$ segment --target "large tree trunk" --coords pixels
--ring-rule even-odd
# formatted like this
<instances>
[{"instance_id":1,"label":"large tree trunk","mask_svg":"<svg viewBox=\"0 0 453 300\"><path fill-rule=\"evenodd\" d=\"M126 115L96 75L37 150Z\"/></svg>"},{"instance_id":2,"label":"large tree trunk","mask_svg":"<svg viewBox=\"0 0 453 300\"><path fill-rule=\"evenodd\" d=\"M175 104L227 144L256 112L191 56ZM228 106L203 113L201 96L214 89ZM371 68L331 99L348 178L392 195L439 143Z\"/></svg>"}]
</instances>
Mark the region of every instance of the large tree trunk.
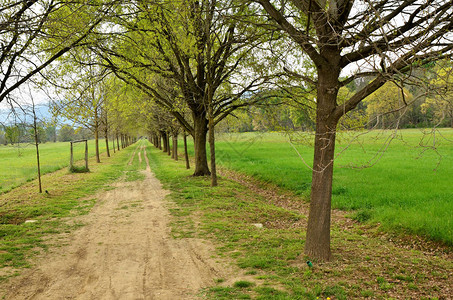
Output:
<instances>
[{"instance_id":1,"label":"large tree trunk","mask_svg":"<svg viewBox=\"0 0 453 300\"><path fill-rule=\"evenodd\" d=\"M194 141L195 163L195 170L193 176L203 176L210 175L210 173L207 161L206 142L207 133L208 129L207 127L208 123L205 112L200 114L193 114L194 126Z\"/></svg>"},{"instance_id":2,"label":"large tree trunk","mask_svg":"<svg viewBox=\"0 0 453 300\"><path fill-rule=\"evenodd\" d=\"M336 127L339 120L332 117L332 113L336 106L336 99L339 87L338 82L338 76L340 71L335 72L334 64L318 69L317 111L316 129L313 166L310 207L305 248L305 254L312 259L326 261L331 258L330 241L331 202L334 156L335 147Z\"/></svg>"},{"instance_id":3,"label":"large tree trunk","mask_svg":"<svg viewBox=\"0 0 453 300\"><path fill-rule=\"evenodd\" d=\"M161 131L162 143L163 143L162 148L162 150L165 154L168 150L168 145L169 147L168 143L167 134L165 131Z\"/></svg>"},{"instance_id":4,"label":"large tree trunk","mask_svg":"<svg viewBox=\"0 0 453 300\"><path fill-rule=\"evenodd\" d=\"M154 147L157 148L158 148L158 143L157 134L153 133L152 135L152 139Z\"/></svg>"},{"instance_id":5,"label":"large tree trunk","mask_svg":"<svg viewBox=\"0 0 453 300\"><path fill-rule=\"evenodd\" d=\"M329 260L331 255L330 246L331 201L332 182L333 174L333 164L335 144L335 128L332 129L329 125L318 123L316 128L315 149L312 178L310 207L305 248L305 254L314 259L325 260Z\"/></svg>"}]
</instances>

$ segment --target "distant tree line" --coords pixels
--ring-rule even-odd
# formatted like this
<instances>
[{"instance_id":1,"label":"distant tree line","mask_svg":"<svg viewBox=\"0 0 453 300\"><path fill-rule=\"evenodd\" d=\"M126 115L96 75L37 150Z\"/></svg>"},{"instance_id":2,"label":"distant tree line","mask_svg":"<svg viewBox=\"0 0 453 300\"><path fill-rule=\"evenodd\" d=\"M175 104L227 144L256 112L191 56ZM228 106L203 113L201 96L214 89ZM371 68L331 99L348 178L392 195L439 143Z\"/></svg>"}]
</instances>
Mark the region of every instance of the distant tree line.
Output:
<instances>
[{"instance_id":1,"label":"distant tree line","mask_svg":"<svg viewBox=\"0 0 453 300\"><path fill-rule=\"evenodd\" d=\"M425 87L410 85L401 87L391 82L386 83L383 87L369 96L351 113L339 124L340 129L348 130L359 129L371 129L406 128L453 127L453 97L451 89L452 84L451 67L451 62L445 61L438 64L444 67L430 66L421 75L430 79L431 92L424 92ZM280 97L275 96L269 99L266 106L253 106L239 109L219 126L219 131L224 132L282 131L292 130L301 131L314 131L316 122L315 105L305 105L302 109L298 103L304 100L296 91L274 92L275 95L280 94ZM347 98L371 82L371 77L353 81L345 87L340 88L339 98ZM303 98L310 98L314 99L315 95L304 93ZM442 94L436 89L436 85L442 85ZM405 106L404 101L412 103ZM413 95L419 95L416 99Z\"/></svg>"},{"instance_id":2,"label":"distant tree line","mask_svg":"<svg viewBox=\"0 0 453 300\"><path fill-rule=\"evenodd\" d=\"M93 135L90 130L83 128L74 128L70 125L64 125L58 129L55 125L49 125L44 122L40 122L37 124L38 140L39 143L54 142L64 142L82 139L92 139ZM22 122L14 125L0 125L0 144L5 145L11 144L12 145L20 143L34 143L34 131L31 124Z\"/></svg>"}]
</instances>

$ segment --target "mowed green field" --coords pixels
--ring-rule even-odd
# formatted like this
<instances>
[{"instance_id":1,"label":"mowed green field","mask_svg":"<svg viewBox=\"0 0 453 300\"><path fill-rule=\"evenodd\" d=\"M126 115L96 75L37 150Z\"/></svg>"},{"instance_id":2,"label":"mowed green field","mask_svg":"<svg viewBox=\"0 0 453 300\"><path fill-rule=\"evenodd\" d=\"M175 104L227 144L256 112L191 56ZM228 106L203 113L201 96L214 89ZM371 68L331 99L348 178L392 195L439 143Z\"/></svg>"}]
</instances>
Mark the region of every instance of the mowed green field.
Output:
<instances>
[{"instance_id":1,"label":"mowed green field","mask_svg":"<svg viewBox=\"0 0 453 300\"><path fill-rule=\"evenodd\" d=\"M31 144L20 144L19 146L3 145L0 146L0 193L8 191L15 187L19 186L25 182L37 178L36 147ZM40 144L39 148L40 152L41 171L42 175L68 166L70 157L70 142L49 143ZM84 159L84 143L76 143L74 146L74 157L75 161ZM91 157L95 155L94 139L88 142L89 156ZM101 153L106 151L105 144L102 139L99 144ZM79 162L75 165L84 165L84 162Z\"/></svg>"},{"instance_id":2,"label":"mowed green field","mask_svg":"<svg viewBox=\"0 0 453 300\"><path fill-rule=\"evenodd\" d=\"M402 130L392 139L390 144L386 146L393 131L375 131L359 136L357 132L340 133L337 142L337 151L340 155L335 162L333 189L333 207L344 210L351 210L357 220L380 223L384 229L420 234L453 246L453 129L443 129L436 131L434 136L420 130L413 130ZM217 138L216 157L219 164L304 195L308 198L310 190L313 149L311 143L313 136L306 134L292 137L297 152L289 142L289 137L279 133L244 133L242 134L219 134ZM365 167L371 161L376 163L370 167ZM436 148L432 148L434 140Z\"/></svg>"}]
</instances>

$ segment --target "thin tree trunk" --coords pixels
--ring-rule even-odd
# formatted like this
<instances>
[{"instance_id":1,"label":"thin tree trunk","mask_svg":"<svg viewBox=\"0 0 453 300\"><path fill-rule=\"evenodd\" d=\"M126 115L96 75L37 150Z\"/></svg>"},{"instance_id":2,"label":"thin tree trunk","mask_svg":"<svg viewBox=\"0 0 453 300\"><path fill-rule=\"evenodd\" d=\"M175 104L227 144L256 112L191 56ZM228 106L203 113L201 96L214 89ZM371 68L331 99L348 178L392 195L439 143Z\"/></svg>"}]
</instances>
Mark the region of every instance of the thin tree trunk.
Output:
<instances>
[{"instance_id":1,"label":"thin tree trunk","mask_svg":"<svg viewBox=\"0 0 453 300\"><path fill-rule=\"evenodd\" d=\"M450 126L452 129L453 127L453 109L450 109L449 116L450 114L450 121L451 119L450 123L451 121Z\"/></svg>"},{"instance_id":2,"label":"thin tree trunk","mask_svg":"<svg viewBox=\"0 0 453 300\"><path fill-rule=\"evenodd\" d=\"M193 176L206 176L211 174L208 167L207 158L206 145L207 129L207 121L205 112L197 115L193 114L194 126L194 134L193 138L194 140L195 164L195 168Z\"/></svg>"},{"instance_id":3,"label":"thin tree trunk","mask_svg":"<svg viewBox=\"0 0 453 300\"><path fill-rule=\"evenodd\" d=\"M174 148L174 137L172 134L171 138L172 142L171 151L171 158L174 159L175 159L174 153L175 155ZM170 140L170 137L169 138Z\"/></svg>"},{"instance_id":4,"label":"thin tree trunk","mask_svg":"<svg viewBox=\"0 0 453 300\"><path fill-rule=\"evenodd\" d=\"M36 115L34 106L34 102L33 105L33 109L34 121L33 126L34 132L34 136L36 151L37 165L38 181L39 189L39 193L42 193L42 184L41 180L40 163L39 144L38 133L37 128Z\"/></svg>"},{"instance_id":5,"label":"thin tree trunk","mask_svg":"<svg viewBox=\"0 0 453 300\"><path fill-rule=\"evenodd\" d=\"M108 138L108 129L106 128L104 132L105 136L106 150L108 158L109 157L110 157L109 141Z\"/></svg>"},{"instance_id":6,"label":"thin tree trunk","mask_svg":"<svg viewBox=\"0 0 453 300\"><path fill-rule=\"evenodd\" d=\"M172 156L174 160L178 161L178 149L177 151L178 143L178 135L176 134L174 134L172 139L172 143L173 147Z\"/></svg>"},{"instance_id":7,"label":"thin tree trunk","mask_svg":"<svg viewBox=\"0 0 453 300\"><path fill-rule=\"evenodd\" d=\"M115 144L115 138L113 135L112 141L113 149L114 153L116 153Z\"/></svg>"},{"instance_id":8,"label":"thin tree trunk","mask_svg":"<svg viewBox=\"0 0 453 300\"><path fill-rule=\"evenodd\" d=\"M88 140L85 140L85 168L87 172L89 171L88 158Z\"/></svg>"},{"instance_id":9,"label":"thin tree trunk","mask_svg":"<svg viewBox=\"0 0 453 300\"><path fill-rule=\"evenodd\" d=\"M214 125L214 121L212 116L212 112L210 112L209 115L209 138L210 152L211 172L211 186L214 187L218 185L217 180L216 168L215 151L215 138Z\"/></svg>"},{"instance_id":10,"label":"thin tree trunk","mask_svg":"<svg viewBox=\"0 0 453 300\"><path fill-rule=\"evenodd\" d=\"M120 151L120 148L119 135L117 131L116 136L117 146L117 150Z\"/></svg>"},{"instance_id":11,"label":"thin tree trunk","mask_svg":"<svg viewBox=\"0 0 453 300\"><path fill-rule=\"evenodd\" d=\"M106 147L107 157L110 157L109 141L108 136L108 118L106 112L104 115L104 131Z\"/></svg>"},{"instance_id":12,"label":"thin tree trunk","mask_svg":"<svg viewBox=\"0 0 453 300\"><path fill-rule=\"evenodd\" d=\"M187 142L187 135L185 131L184 131L183 135L184 147L184 154L186 165L186 169L190 169L190 165L188 153Z\"/></svg>"},{"instance_id":13,"label":"thin tree trunk","mask_svg":"<svg viewBox=\"0 0 453 300\"><path fill-rule=\"evenodd\" d=\"M171 134L167 133L167 153L169 157L171 154L170 139L170 135Z\"/></svg>"},{"instance_id":14,"label":"thin tree trunk","mask_svg":"<svg viewBox=\"0 0 453 300\"><path fill-rule=\"evenodd\" d=\"M100 161L99 144L99 126L98 121L96 116L95 121L95 141L96 159L97 163L98 163L102 162Z\"/></svg>"}]
</instances>

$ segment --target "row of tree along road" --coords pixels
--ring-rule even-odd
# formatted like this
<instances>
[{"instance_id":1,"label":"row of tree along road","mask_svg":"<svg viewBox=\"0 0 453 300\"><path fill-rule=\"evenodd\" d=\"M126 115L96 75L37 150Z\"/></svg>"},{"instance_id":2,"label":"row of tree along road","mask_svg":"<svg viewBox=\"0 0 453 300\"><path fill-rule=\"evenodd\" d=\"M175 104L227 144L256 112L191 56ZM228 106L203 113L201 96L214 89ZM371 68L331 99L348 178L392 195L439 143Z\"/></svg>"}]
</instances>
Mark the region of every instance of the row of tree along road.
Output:
<instances>
[{"instance_id":1,"label":"row of tree along road","mask_svg":"<svg viewBox=\"0 0 453 300\"><path fill-rule=\"evenodd\" d=\"M356 112L370 95L389 85L396 89L397 100L384 108L401 115L412 104L422 98L427 99L425 109L435 109L437 113L451 118L451 61L453 45L453 7L450 0L426 1L291 0L287 1L253 0L202 1L192 0L151 2L147 1L34 1L10 1L2 10L0 21L1 50L0 101L17 102L19 87L27 83L47 91L53 101L53 112L91 129L97 141L102 126L104 136L133 135L146 132L156 142L170 134L175 138L180 134L193 136L195 151L194 176L210 175L212 186L217 185L215 158L215 129L225 118L233 118L240 109L285 103L308 115L315 130L314 155L309 218L304 252L312 259L330 260L330 216L332 180L336 132L342 127L372 126L372 119L363 124ZM373 118L375 124L384 121L380 106ZM207 141L210 149L210 168L207 159ZM409 96L408 89L418 92Z\"/></svg>"}]
</instances>

